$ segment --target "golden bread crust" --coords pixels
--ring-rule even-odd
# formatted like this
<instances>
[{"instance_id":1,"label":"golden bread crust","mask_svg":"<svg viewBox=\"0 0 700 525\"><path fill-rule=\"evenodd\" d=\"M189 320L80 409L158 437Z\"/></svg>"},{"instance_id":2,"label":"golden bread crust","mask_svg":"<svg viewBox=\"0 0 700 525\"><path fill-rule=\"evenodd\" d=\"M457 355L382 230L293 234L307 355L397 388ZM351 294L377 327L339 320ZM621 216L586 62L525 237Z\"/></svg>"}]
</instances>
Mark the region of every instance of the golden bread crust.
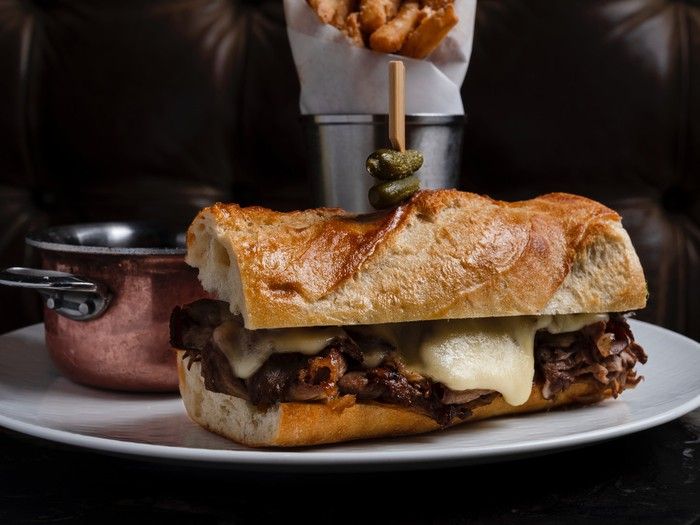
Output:
<instances>
[{"instance_id":1,"label":"golden bread crust","mask_svg":"<svg viewBox=\"0 0 700 525\"><path fill-rule=\"evenodd\" d=\"M232 311L242 313L247 329L301 326L371 324L431 319L626 311L645 307L647 292L642 268L618 214L601 204L580 196L558 193L544 195L531 200L509 203L455 190L423 191L398 208L358 217L338 209L325 208L283 213L259 207L242 208L234 204L216 204L199 212L189 229L187 263L198 268L204 288L230 303Z\"/></svg>"}]
</instances>

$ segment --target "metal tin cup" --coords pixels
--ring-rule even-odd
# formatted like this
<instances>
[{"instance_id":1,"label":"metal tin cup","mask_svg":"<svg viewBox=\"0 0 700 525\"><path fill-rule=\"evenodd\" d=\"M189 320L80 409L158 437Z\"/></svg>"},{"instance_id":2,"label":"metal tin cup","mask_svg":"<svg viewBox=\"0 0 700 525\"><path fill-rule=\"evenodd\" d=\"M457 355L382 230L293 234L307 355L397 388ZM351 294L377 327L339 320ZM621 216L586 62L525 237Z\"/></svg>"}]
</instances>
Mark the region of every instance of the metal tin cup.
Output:
<instances>
[{"instance_id":1,"label":"metal tin cup","mask_svg":"<svg viewBox=\"0 0 700 525\"><path fill-rule=\"evenodd\" d=\"M365 163L367 156L377 149L390 147L388 136L388 120L386 115L351 115L330 114L326 115L309 115L302 117L310 162L316 205L339 207L355 212L372 211L367 195L369 188L377 182L366 172ZM465 117L458 115L406 115L406 140L407 148L420 150L424 156L424 165L417 173L421 181L421 187L434 189L457 187L460 169L462 140Z\"/></svg>"}]
</instances>

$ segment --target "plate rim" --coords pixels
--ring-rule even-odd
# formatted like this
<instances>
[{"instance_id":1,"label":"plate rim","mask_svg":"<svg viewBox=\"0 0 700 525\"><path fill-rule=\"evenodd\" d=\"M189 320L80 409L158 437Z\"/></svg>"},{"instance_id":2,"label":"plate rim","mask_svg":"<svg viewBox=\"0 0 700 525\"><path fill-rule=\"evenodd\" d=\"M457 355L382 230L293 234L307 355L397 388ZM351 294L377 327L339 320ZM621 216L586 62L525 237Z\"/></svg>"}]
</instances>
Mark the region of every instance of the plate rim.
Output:
<instances>
[{"instance_id":1,"label":"plate rim","mask_svg":"<svg viewBox=\"0 0 700 525\"><path fill-rule=\"evenodd\" d=\"M460 447L453 445L436 450L429 447L390 452L377 450L341 452L313 449L313 454L305 454L306 448L297 448L289 450L254 448L242 450L199 448L138 442L81 434L65 430L52 429L41 425L22 421L0 414L0 426L16 432L37 438L104 453L153 460L172 460L183 463L203 463L231 468L274 468L282 470L326 467L355 468L370 466L379 471L382 467L398 467L409 463L413 466L450 463L455 465L496 460L502 458L554 452L604 441L656 427L683 416L700 406L700 391L694 397L668 411L636 421L622 423L603 429L590 430L569 435L506 444L469 447L469 454L460 454ZM700 343L684 335L651 323L631 319L632 324L641 324L663 332L670 337L683 339L700 350ZM11 335L23 330L33 329L44 323L38 323L2 335Z\"/></svg>"}]
</instances>

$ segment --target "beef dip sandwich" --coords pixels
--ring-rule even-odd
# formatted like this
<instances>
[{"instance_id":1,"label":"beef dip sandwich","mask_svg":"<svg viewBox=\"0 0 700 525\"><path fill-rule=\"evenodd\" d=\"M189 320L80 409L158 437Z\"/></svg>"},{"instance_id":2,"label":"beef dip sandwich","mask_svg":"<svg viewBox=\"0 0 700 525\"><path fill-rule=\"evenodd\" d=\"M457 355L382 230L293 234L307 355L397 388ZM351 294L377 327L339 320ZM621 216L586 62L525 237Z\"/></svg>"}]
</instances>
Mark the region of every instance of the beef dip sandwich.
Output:
<instances>
[{"instance_id":1,"label":"beef dip sandwich","mask_svg":"<svg viewBox=\"0 0 700 525\"><path fill-rule=\"evenodd\" d=\"M189 416L201 426L243 444L254 446L298 446L427 432L474 420L594 402L617 396L640 382L634 366L647 360L643 349L635 343L625 313L645 307L647 291L641 265L618 214L601 204L582 197L561 193L544 195L527 201L509 203L455 190L419 191L399 206L363 216L326 208L286 213L232 204L216 204L201 211L189 228L187 262L198 269L204 289L219 300L204 299L175 309L171 319L171 342L177 353L181 393Z\"/></svg>"}]
</instances>

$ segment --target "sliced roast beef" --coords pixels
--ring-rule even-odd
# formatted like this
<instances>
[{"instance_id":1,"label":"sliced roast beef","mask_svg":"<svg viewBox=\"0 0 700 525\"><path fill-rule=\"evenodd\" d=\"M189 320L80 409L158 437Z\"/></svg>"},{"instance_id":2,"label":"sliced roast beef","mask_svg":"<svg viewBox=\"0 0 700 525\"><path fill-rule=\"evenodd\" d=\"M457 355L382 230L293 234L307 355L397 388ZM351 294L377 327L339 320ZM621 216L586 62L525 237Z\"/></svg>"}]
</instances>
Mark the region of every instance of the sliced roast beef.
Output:
<instances>
[{"instance_id":1,"label":"sliced roast beef","mask_svg":"<svg viewBox=\"0 0 700 525\"><path fill-rule=\"evenodd\" d=\"M467 418L474 408L489 403L500 394L489 390L454 391L406 367L396 349L389 343L348 327L347 336L334 338L319 354L311 356L298 353L273 353L251 377L245 380L235 377L227 357L216 345L212 336L214 328L227 321L243 322L229 313L227 304L219 301L203 300L174 310L171 320L171 342L174 347L185 349L187 365L200 360L206 389L247 399L255 405L263 407L280 402L332 402L346 406L354 400L399 405L427 414L441 424L446 424L457 418ZM612 314L607 322L594 323L576 332L557 334L540 331L535 336L535 379L546 399L551 399L578 381L586 380L616 396L625 389L635 385L642 379L633 369L637 362L645 363L648 357L634 339L624 316ZM368 345L380 351L381 362L376 366L363 363L362 349Z\"/></svg>"},{"instance_id":2,"label":"sliced roast beef","mask_svg":"<svg viewBox=\"0 0 700 525\"><path fill-rule=\"evenodd\" d=\"M441 393L439 393L439 398L442 403L447 404L463 404L470 403L476 400L493 394L493 391L481 389L474 389L458 391L443 387Z\"/></svg>"},{"instance_id":3,"label":"sliced roast beef","mask_svg":"<svg viewBox=\"0 0 700 525\"><path fill-rule=\"evenodd\" d=\"M246 381L251 403L258 405L268 406L278 402L324 400L328 400L338 397L338 380L344 375L347 368L346 357L342 351L342 346L325 349L320 355L311 357L296 353L272 355L254 375Z\"/></svg>"},{"instance_id":4,"label":"sliced roast beef","mask_svg":"<svg viewBox=\"0 0 700 525\"><path fill-rule=\"evenodd\" d=\"M172 346L183 349L200 350L208 343L215 328L233 317L229 310L227 303L220 301L202 299L181 307L177 305L170 316L170 340Z\"/></svg>"},{"instance_id":5,"label":"sliced roast beef","mask_svg":"<svg viewBox=\"0 0 700 525\"><path fill-rule=\"evenodd\" d=\"M255 405L268 406L277 402L290 401L289 391L296 382L300 372L308 358L302 354L293 353L291 354L273 354L246 382L251 403Z\"/></svg>"},{"instance_id":6,"label":"sliced roast beef","mask_svg":"<svg viewBox=\"0 0 700 525\"><path fill-rule=\"evenodd\" d=\"M417 374L410 376L404 375L396 365L399 360L395 357L379 366L367 370L349 372L339 379L338 385L341 393L353 395L360 401L375 401L414 409L429 415L441 424L447 424L455 418L466 418L474 407L489 403L497 394L488 390L471 390L469 395L462 399L455 397L456 403L445 402L445 391L450 391L439 383L435 383Z\"/></svg>"},{"instance_id":7,"label":"sliced roast beef","mask_svg":"<svg viewBox=\"0 0 700 525\"><path fill-rule=\"evenodd\" d=\"M575 382L581 379L595 380L600 388L609 389L615 398L625 389L638 384L642 377L638 376L634 368L637 362L646 363L647 357L643 349L635 342L628 324L623 316L612 314L607 322L602 321L588 326L577 332L564 334L551 334L541 331L536 334L535 345L536 377L542 385L542 394L545 399L552 399L555 395L571 386Z\"/></svg>"},{"instance_id":8,"label":"sliced roast beef","mask_svg":"<svg viewBox=\"0 0 700 525\"><path fill-rule=\"evenodd\" d=\"M248 390L243 380L235 376L227 358L212 342L208 342L203 350L188 360L186 354L185 359L190 367L192 360L201 360L202 374L205 384L205 388L211 391L233 395L245 399L249 399Z\"/></svg>"}]
</instances>

